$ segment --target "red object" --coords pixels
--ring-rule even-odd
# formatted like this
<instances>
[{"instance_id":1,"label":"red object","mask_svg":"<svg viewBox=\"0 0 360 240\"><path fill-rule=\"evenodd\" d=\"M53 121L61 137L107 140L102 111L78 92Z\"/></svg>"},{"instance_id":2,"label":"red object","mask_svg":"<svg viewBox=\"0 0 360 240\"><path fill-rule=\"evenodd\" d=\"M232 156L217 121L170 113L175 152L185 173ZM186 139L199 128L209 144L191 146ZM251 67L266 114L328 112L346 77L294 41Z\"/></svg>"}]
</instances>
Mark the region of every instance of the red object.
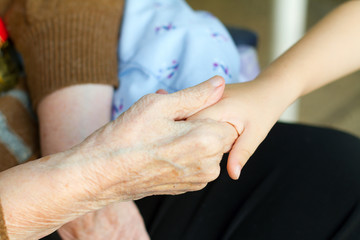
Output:
<instances>
[{"instance_id":1,"label":"red object","mask_svg":"<svg viewBox=\"0 0 360 240\"><path fill-rule=\"evenodd\" d=\"M0 39L3 44L8 38L8 33L5 27L5 25L1 17L0 20Z\"/></svg>"}]
</instances>

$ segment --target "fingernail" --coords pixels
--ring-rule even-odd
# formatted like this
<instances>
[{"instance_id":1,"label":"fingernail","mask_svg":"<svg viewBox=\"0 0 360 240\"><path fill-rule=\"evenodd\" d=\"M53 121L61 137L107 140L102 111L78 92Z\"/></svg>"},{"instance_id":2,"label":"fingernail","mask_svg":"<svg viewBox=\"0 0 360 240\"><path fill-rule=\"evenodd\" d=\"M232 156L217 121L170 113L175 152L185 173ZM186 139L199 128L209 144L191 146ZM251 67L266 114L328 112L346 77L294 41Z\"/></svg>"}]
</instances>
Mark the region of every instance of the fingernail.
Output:
<instances>
[{"instance_id":1,"label":"fingernail","mask_svg":"<svg viewBox=\"0 0 360 240\"><path fill-rule=\"evenodd\" d=\"M167 91L163 89L160 89L156 91L156 94L161 94L164 95L169 93Z\"/></svg>"},{"instance_id":2,"label":"fingernail","mask_svg":"<svg viewBox=\"0 0 360 240\"><path fill-rule=\"evenodd\" d=\"M214 78L210 79L210 83L215 87L217 87L221 86L223 82L221 78L219 77L212 77Z\"/></svg>"},{"instance_id":3,"label":"fingernail","mask_svg":"<svg viewBox=\"0 0 360 240\"><path fill-rule=\"evenodd\" d=\"M241 166L239 165L238 164L235 168L235 172L234 170L235 174L236 180L238 180L240 176L241 172Z\"/></svg>"}]
</instances>

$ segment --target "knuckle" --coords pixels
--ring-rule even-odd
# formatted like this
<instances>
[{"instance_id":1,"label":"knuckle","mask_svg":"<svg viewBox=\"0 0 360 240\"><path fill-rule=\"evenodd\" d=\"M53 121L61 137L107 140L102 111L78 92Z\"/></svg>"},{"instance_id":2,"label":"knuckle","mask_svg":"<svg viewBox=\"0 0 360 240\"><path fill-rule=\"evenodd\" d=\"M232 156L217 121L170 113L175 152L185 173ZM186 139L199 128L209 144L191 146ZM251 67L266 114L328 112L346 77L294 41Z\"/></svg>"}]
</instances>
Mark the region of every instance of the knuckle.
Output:
<instances>
[{"instance_id":1,"label":"knuckle","mask_svg":"<svg viewBox=\"0 0 360 240\"><path fill-rule=\"evenodd\" d=\"M164 108L166 103L166 95L152 93L144 96L139 100L140 105L143 112L148 113L146 112L151 112L158 111Z\"/></svg>"},{"instance_id":2,"label":"knuckle","mask_svg":"<svg viewBox=\"0 0 360 240\"><path fill-rule=\"evenodd\" d=\"M158 95L153 93L149 94L148 94L142 97L140 100L144 105L151 106L155 104L159 101Z\"/></svg>"},{"instance_id":3,"label":"knuckle","mask_svg":"<svg viewBox=\"0 0 360 240\"><path fill-rule=\"evenodd\" d=\"M214 180L219 177L220 171L220 167L218 159L217 158L212 160L210 159L207 160L211 161L213 162L209 165L210 164L205 164L208 166L202 166L198 172L194 181L197 182L202 183L206 183L210 182Z\"/></svg>"},{"instance_id":4,"label":"knuckle","mask_svg":"<svg viewBox=\"0 0 360 240\"><path fill-rule=\"evenodd\" d=\"M225 144L226 144L226 141L223 141L218 135L209 133L206 137L206 141L203 143L207 145L205 146L204 146L210 154L211 153L216 154L222 152L223 149Z\"/></svg>"},{"instance_id":5,"label":"knuckle","mask_svg":"<svg viewBox=\"0 0 360 240\"><path fill-rule=\"evenodd\" d=\"M204 150L206 151L211 149L210 144L211 146L211 142L210 138L212 138L204 134L203 134L199 136L198 136L195 141L195 147L199 150L204 151Z\"/></svg>"},{"instance_id":6,"label":"knuckle","mask_svg":"<svg viewBox=\"0 0 360 240\"><path fill-rule=\"evenodd\" d=\"M233 138L231 142L226 139L222 136L208 128L208 124L204 124L203 125L201 121L198 125L193 126L193 132L192 137L191 148L195 150L196 153L203 157L216 156L214 155L222 154L227 151L223 150L229 150L234 142Z\"/></svg>"}]
</instances>

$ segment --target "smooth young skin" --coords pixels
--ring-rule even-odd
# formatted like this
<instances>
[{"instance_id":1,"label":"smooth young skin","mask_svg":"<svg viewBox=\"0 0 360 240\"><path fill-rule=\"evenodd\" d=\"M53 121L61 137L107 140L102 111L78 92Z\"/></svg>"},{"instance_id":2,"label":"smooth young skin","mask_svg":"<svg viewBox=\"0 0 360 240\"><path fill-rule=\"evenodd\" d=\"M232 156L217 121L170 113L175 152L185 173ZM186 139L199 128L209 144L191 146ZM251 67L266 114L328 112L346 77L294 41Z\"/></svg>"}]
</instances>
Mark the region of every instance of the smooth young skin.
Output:
<instances>
[{"instance_id":1,"label":"smooth young skin","mask_svg":"<svg viewBox=\"0 0 360 240\"><path fill-rule=\"evenodd\" d=\"M360 1L349 1L335 10L322 20L295 45L275 61L252 82L227 85L223 97L219 103L189 118L190 120L208 118L228 122L235 126L240 135L230 153L227 166L230 177L238 180L242 168L268 133L285 109L298 98L330 82L355 71L360 68L360 29L356 23L360 23Z\"/></svg>"},{"instance_id":2,"label":"smooth young skin","mask_svg":"<svg viewBox=\"0 0 360 240\"><path fill-rule=\"evenodd\" d=\"M220 170L219 166L223 153L229 151L237 136L235 129L230 124L209 120L182 121L197 112L217 102L223 94L224 82L214 78L195 87L172 94L166 95L155 94L147 95L117 119L98 130L80 144L67 151L48 156L38 160L21 165L0 173L0 193L6 223L10 239L38 239L54 231L64 224L90 212L120 201L129 201L156 194L177 194L202 189L208 182L217 178Z\"/></svg>"}]
</instances>

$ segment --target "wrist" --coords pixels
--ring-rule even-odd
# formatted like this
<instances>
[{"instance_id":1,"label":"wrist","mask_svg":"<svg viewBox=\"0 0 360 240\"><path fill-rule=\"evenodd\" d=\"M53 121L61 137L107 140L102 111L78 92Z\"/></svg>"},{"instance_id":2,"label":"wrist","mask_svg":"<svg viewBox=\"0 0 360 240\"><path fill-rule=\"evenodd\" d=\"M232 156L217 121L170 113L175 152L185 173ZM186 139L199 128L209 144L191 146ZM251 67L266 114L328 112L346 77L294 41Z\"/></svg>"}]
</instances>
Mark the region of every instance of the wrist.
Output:
<instances>
[{"instance_id":1,"label":"wrist","mask_svg":"<svg viewBox=\"0 0 360 240\"><path fill-rule=\"evenodd\" d=\"M122 168L114 169L116 163L120 159L123 151L119 151L111 157L105 155L104 151L93 149L90 151L82 147L75 147L67 151L45 157L38 160L23 164L0 173L0 195L2 202L4 216L8 232L10 238L37 239L47 235L59 228L62 225L90 211L97 210L110 203L121 200L121 197L129 198L124 190L114 189L110 187L123 180L119 176L126 176L125 172L118 171ZM111 169L113 175L111 176L101 169Z\"/></svg>"},{"instance_id":2,"label":"wrist","mask_svg":"<svg viewBox=\"0 0 360 240\"><path fill-rule=\"evenodd\" d=\"M18 238L30 239L40 238L50 233L66 222L81 214L85 210L78 200L81 198L81 187L76 187L77 176L73 174L72 179L68 179L72 172L66 172L69 168L65 162L69 163L71 158L76 157L71 151L53 155L12 168L0 174L0 195L2 199L5 220L10 238Z\"/></svg>"},{"instance_id":3,"label":"wrist","mask_svg":"<svg viewBox=\"0 0 360 240\"><path fill-rule=\"evenodd\" d=\"M90 209L88 210L96 210L114 202L133 199L129 193L132 185L132 178L136 175L131 173L136 164L138 157L137 151L134 151L130 148L126 147L121 144L98 144L107 141L102 137L106 137L112 131L106 128L111 128L111 124L108 124L103 133L103 129L95 133L81 144L71 150L77 155L74 159L78 167L79 171L77 172L80 184L79 201L84 202Z\"/></svg>"},{"instance_id":4,"label":"wrist","mask_svg":"<svg viewBox=\"0 0 360 240\"><path fill-rule=\"evenodd\" d=\"M294 102L300 97L302 96L302 91L303 87L301 81L297 81L294 76L288 76L284 73L280 73L272 71L271 69L267 69L253 81L260 86L259 89L262 89L263 93L268 96L269 102L272 106L276 106L278 111L280 115Z\"/></svg>"}]
</instances>

